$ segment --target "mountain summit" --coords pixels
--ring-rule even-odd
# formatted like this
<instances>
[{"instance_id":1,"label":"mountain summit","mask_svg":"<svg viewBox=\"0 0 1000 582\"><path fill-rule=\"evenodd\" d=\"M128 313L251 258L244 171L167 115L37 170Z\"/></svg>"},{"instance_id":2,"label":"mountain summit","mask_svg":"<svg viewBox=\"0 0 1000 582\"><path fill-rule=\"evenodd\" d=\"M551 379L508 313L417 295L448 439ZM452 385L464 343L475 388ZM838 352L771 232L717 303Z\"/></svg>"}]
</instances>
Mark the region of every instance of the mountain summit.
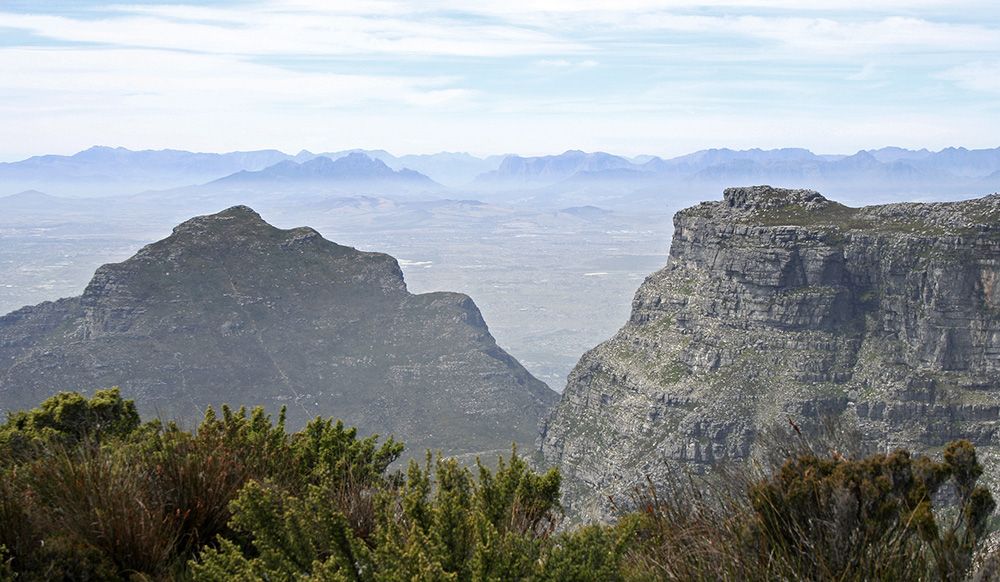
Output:
<instances>
[{"instance_id":1,"label":"mountain summit","mask_svg":"<svg viewBox=\"0 0 1000 582\"><path fill-rule=\"evenodd\" d=\"M394 434L416 455L428 447L458 454L505 448L513 441L532 442L539 417L558 397L496 344L474 302L463 294L440 292L415 295L408 292L398 262L389 255L359 251L327 241L311 228L284 230L273 227L247 206L237 206L216 214L194 218L176 227L170 237L145 247L127 261L100 267L82 296L27 307L0 318L0 408L7 411L34 406L56 390L84 390L117 385L147 413L196 421L207 405L264 403L271 412L287 405L290 426L297 427L316 415L339 417L368 433Z\"/></svg>"}]
</instances>

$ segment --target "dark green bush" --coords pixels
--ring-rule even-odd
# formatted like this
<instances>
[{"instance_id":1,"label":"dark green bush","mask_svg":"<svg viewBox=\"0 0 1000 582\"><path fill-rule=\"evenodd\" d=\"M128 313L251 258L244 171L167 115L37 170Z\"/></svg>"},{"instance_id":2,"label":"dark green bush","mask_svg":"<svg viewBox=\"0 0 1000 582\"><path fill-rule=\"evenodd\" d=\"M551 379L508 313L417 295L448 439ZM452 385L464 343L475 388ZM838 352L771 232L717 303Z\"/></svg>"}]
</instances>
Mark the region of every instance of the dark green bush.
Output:
<instances>
[{"instance_id":1,"label":"dark green bush","mask_svg":"<svg viewBox=\"0 0 1000 582\"><path fill-rule=\"evenodd\" d=\"M640 492L636 544L630 549L626 567L636 578L665 579L958 580L965 578L995 505L989 490L975 483L982 472L971 443L956 440L946 447L941 462L900 451L851 460L838 455L824 458L806 452L787 460L775 474L762 478L744 478L742 492L732 488L704 491L683 488L666 495L652 490Z\"/></svg>"},{"instance_id":2,"label":"dark green bush","mask_svg":"<svg viewBox=\"0 0 1000 582\"><path fill-rule=\"evenodd\" d=\"M211 409L194 433L160 422L140 424L133 403L121 399L117 390L99 391L90 401L76 394L59 394L35 410L14 414L0 429L0 447L4 447L6 462L0 471L0 543L8 548L12 565L27 579L105 579L138 576L164 578L186 570L186 562L206 545L222 538L241 540L230 527L230 504L250 480L279 484L288 493L306 492L321 483L341 483L342 509L355 530L371 529L371 490L380 484L387 467L397 458L403 447L391 440L378 446L376 436L358 440L355 430L318 418L297 434L286 433L283 412L276 424L261 409L233 411L224 407L220 418Z\"/></svg>"},{"instance_id":3,"label":"dark green bush","mask_svg":"<svg viewBox=\"0 0 1000 582\"><path fill-rule=\"evenodd\" d=\"M479 464L479 479L452 459L427 460L426 466L411 461L405 480L397 484L383 480L380 490L372 490L374 527L365 540L344 513L344 499L339 484L348 474L326 474L322 484L311 485L303 498L286 495L279 487L251 483L233 504L233 528L252 541L248 549L224 541L218 550L204 551L201 561L191 566L197 580L224 580L235 572L239 578L387 580L513 580L529 578L545 571L543 549L558 520L559 476L554 470L538 476L515 453L508 459L501 459L495 472Z\"/></svg>"},{"instance_id":4,"label":"dark green bush","mask_svg":"<svg viewBox=\"0 0 1000 582\"><path fill-rule=\"evenodd\" d=\"M85 439L95 442L105 438L121 437L129 434L139 426L140 419L133 402L122 399L117 388L96 391L90 400L77 393L62 392L44 401L39 408L29 411L15 412L0 428L0 467L25 460L40 449L54 445L73 446Z\"/></svg>"},{"instance_id":5,"label":"dark green bush","mask_svg":"<svg viewBox=\"0 0 1000 582\"><path fill-rule=\"evenodd\" d=\"M861 460L823 459L808 455L788 461L773 479L753 485L750 490L750 502L758 517L753 531L792 560L799 555L797 569L811 576L862 579L913 576L932 569L946 581L963 578L995 504L987 488L975 484L982 471L969 441L954 441L945 448L943 462L936 462L927 457L912 458L906 451L875 455ZM945 485L950 485L956 497L955 515L946 526L935 514L933 504Z\"/></svg>"}]
</instances>

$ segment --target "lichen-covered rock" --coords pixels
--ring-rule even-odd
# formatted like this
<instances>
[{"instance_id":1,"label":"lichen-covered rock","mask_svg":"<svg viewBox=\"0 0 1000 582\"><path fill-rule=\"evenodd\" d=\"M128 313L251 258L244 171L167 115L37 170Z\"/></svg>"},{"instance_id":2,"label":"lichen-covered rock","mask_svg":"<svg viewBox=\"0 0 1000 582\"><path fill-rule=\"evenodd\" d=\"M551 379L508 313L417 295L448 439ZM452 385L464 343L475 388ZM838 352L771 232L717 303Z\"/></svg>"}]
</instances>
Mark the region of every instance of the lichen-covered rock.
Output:
<instances>
[{"instance_id":1,"label":"lichen-covered rock","mask_svg":"<svg viewBox=\"0 0 1000 582\"><path fill-rule=\"evenodd\" d=\"M318 415L340 418L368 433L375 432L404 440L409 453L420 456L426 447L457 455L509 448L511 442L532 443L538 419L558 397L497 345L474 302L466 295L442 292L415 295L408 292L398 262L386 254L363 252L327 241L311 228L277 230L248 207L235 207L217 214L194 218L175 228L171 237L147 246L127 261L99 268L82 296L25 308L0 318L0 412L33 407L57 391L120 386L125 397L134 398L145 417L160 415L194 425L207 405L265 405L272 413L287 405L290 429Z\"/></svg>"},{"instance_id":2,"label":"lichen-covered rock","mask_svg":"<svg viewBox=\"0 0 1000 582\"><path fill-rule=\"evenodd\" d=\"M905 446L928 451L960 436L972 440L989 465L997 466L1000 420L1000 195L956 203L896 204L855 209L827 200L816 192L759 187L726 189L723 201L704 203L677 213L668 266L647 278L634 297L631 319L613 338L585 354L572 373L560 404L543 424L539 445L547 461L560 467L570 483L570 509L582 517L601 517L607 510L606 495L619 495L643 479L668 480L680 470L700 472L723 460L746 460L761 430L792 418L805 427L829 415L858 426L870 442L885 448Z\"/></svg>"}]
</instances>

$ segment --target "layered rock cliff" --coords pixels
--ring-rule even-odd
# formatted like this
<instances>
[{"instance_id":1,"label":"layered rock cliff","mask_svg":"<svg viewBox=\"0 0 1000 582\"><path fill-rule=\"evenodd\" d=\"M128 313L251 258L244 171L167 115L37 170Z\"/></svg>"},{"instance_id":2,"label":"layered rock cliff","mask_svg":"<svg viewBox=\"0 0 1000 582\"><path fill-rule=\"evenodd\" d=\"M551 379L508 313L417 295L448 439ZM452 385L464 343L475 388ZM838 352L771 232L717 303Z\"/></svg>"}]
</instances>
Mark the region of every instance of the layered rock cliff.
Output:
<instances>
[{"instance_id":1,"label":"layered rock cliff","mask_svg":"<svg viewBox=\"0 0 1000 582\"><path fill-rule=\"evenodd\" d=\"M560 404L543 425L540 445L547 462L559 466L570 483L572 510L584 517L599 517L607 511L606 495L619 495L646 477L665 482L682 471L702 471L724 460L742 460L750 456L760 431L791 418L806 426L830 416L857 427L869 442L881 448L905 446L927 451L957 437L970 438L996 468L1000 421L1000 194L957 203L901 204L849 209L812 191L758 187L726 189L722 201L704 203L677 213L668 265L647 278L634 297L631 319L614 337L585 354L572 373Z\"/></svg>"},{"instance_id":2,"label":"layered rock cliff","mask_svg":"<svg viewBox=\"0 0 1000 582\"><path fill-rule=\"evenodd\" d=\"M317 415L338 417L368 433L393 434L418 456L427 447L458 454L509 448L511 441L533 442L538 419L558 397L496 344L474 302L466 295L441 292L415 295L408 292L396 260L385 254L363 252L327 241L311 228L281 230L268 225L253 210L243 206L184 222L167 238L144 248L129 260L99 268L82 296L25 308L0 318L0 411L31 407L57 391L120 386L127 397L134 398L144 414L197 422L205 406L264 404L272 412L285 405L292 429Z\"/></svg>"}]
</instances>

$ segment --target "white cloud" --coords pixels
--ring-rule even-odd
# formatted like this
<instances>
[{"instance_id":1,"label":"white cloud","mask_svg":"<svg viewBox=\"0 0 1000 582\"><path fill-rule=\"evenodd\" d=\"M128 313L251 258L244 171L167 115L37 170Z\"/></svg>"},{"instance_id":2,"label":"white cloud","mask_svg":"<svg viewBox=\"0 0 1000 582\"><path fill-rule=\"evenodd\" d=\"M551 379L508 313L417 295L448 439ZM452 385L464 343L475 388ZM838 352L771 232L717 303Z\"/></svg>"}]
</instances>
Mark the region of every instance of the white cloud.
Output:
<instances>
[{"instance_id":1,"label":"white cloud","mask_svg":"<svg viewBox=\"0 0 1000 582\"><path fill-rule=\"evenodd\" d=\"M856 81L870 81L878 79L881 75L879 67L873 63L865 63L861 68L861 69L847 76L845 80Z\"/></svg>"},{"instance_id":2,"label":"white cloud","mask_svg":"<svg viewBox=\"0 0 1000 582\"><path fill-rule=\"evenodd\" d=\"M425 2L363 2L275 0L223 9L186 5L137 6L119 5L84 18L0 12L0 25L63 41L99 43L105 45L243 55L392 55L491 57L539 55L554 63L572 54L604 50L601 41L612 39L619 46L630 44L629 36L638 31L666 34L715 35L717 47L729 40L728 54L738 54L747 47L733 46L732 39L768 40L783 48L831 57L848 54L932 50L969 51L1000 50L1000 30L983 17L982 24L956 24L915 16L921 8L936 9L947 5L941 1L899 2L752 0L700 1L623 0L612 3L601 0L516 0L501 2L482 0L436 0ZM668 37L642 39L641 44L676 46L686 40ZM690 11L714 6L729 12ZM802 16L812 10L824 11L823 17ZM766 16L746 11L764 8L772 12ZM705 39L697 39L696 45L705 46ZM894 15L902 8L908 16Z\"/></svg>"},{"instance_id":3,"label":"white cloud","mask_svg":"<svg viewBox=\"0 0 1000 582\"><path fill-rule=\"evenodd\" d=\"M986 62L978 61L954 67L940 74L939 78L952 81L964 88L982 92L1000 94L1000 61Z\"/></svg>"},{"instance_id":4,"label":"white cloud","mask_svg":"<svg viewBox=\"0 0 1000 582\"><path fill-rule=\"evenodd\" d=\"M1000 50L1000 29L977 25L940 23L916 18L894 16L871 20L839 20L832 18L745 15L741 16L711 16L668 13L656 13L644 15L618 15L612 24L624 30L673 32L688 35L714 35L715 43L721 44L740 39L772 41L778 49L796 51L785 53L788 58L812 58L818 55L836 60L850 56L934 51L979 52L986 50ZM767 49L750 48L736 44L728 50L732 53L768 53ZM715 44L704 39L690 39L698 45Z\"/></svg>"},{"instance_id":5,"label":"white cloud","mask_svg":"<svg viewBox=\"0 0 1000 582\"><path fill-rule=\"evenodd\" d=\"M565 69L569 70L576 69L587 69L599 66L599 61L589 59L575 61L564 59L543 59L536 62L537 66L550 69Z\"/></svg>"},{"instance_id":6,"label":"white cloud","mask_svg":"<svg viewBox=\"0 0 1000 582\"><path fill-rule=\"evenodd\" d=\"M268 108L279 107L336 108L379 103L437 105L471 96L470 90L452 86L454 80L444 77L411 77L355 75L327 73L304 73L248 62L222 55L204 55L148 49L87 49L83 50L16 48L0 50L0 69L6 72L0 91L0 110L79 109L94 107L103 110L119 108L160 108L182 112L220 107Z\"/></svg>"},{"instance_id":7,"label":"white cloud","mask_svg":"<svg viewBox=\"0 0 1000 582\"><path fill-rule=\"evenodd\" d=\"M383 17L377 15L322 11L282 11L271 8L205 9L178 6L134 9L123 15L113 12L94 18L83 19L49 15L0 13L0 27L22 29L50 39L137 48L152 48L236 55L356 55L360 54L445 55L484 57L542 54L580 50L581 46L546 33L515 26L465 23L460 26L440 18L414 19Z\"/></svg>"},{"instance_id":8,"label":"white cloud","mask_svg":"<svg viewBox=\"0 0 1000 582\"><path fill-rule=\"evenodd\" d=\"M611 2L604 0L508 0L499 3L493 0L435 0L429 1L382 3L392 5L392 10L397 12L411 10L418 5L421 9L446 7L487 14L502 14L517 17L525 17L535 14L628 14L698 9L757 10L809 12L856 12L869 13L930 10L955 7L954 0L717 0L618 0ZM993 7L991 0L965 0L962 5L968 10ZM320 9L326 4L320 0L313 2L299 2Z\"/></svg>"}]
</instances>

